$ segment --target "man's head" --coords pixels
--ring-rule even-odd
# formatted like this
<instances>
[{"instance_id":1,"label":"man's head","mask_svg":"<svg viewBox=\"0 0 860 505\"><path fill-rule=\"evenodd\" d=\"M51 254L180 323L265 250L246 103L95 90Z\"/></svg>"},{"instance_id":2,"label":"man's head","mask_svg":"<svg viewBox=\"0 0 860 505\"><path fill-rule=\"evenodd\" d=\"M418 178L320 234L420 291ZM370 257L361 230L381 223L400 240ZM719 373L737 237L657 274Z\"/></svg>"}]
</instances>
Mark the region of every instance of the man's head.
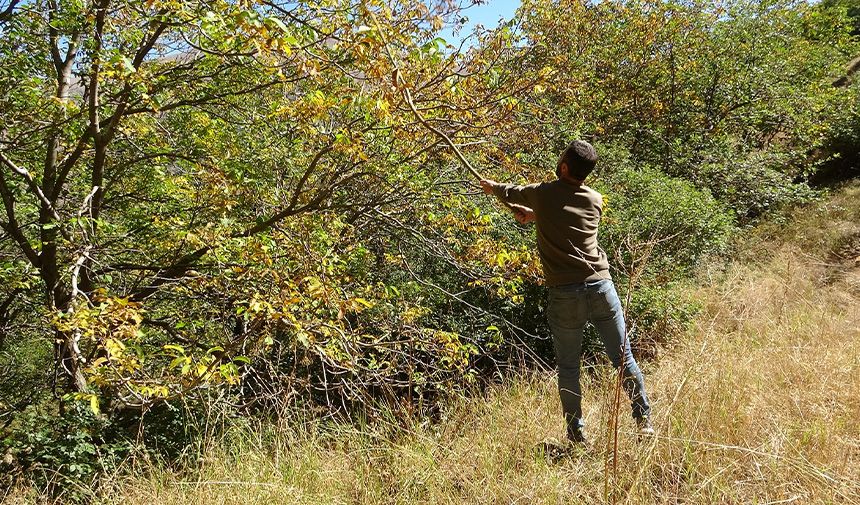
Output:
<instances>
[{"instance_id":1,"label":"man's head","mask_svg":"<svg viewBox=\"0 0 860 505\"><path fill-rule=\"evenodd\" d=\"M582 181L589 175L594 168L598 160L598 156L592 145L585 141L581 140L573 140L564 151L559 158L556 169L556 175L561 178L562 174L561 168L563 164L567 166L567 175L574 179Z\"/></svg>"}]
</instances>

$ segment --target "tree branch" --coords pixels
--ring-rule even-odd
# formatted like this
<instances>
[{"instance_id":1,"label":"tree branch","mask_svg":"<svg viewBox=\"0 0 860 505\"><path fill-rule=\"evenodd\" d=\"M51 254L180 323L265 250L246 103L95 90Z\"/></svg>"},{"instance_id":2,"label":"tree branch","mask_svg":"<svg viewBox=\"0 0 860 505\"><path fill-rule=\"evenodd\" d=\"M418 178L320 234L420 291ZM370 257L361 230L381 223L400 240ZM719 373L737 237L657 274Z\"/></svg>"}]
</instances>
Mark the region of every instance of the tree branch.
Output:
<instances>
[{"instance_id":1,"label":"tree branch","mask_svg":"<svg viewBox=\"0 0 860 505\"><path fill-rule=\"evenodd\" d=\"M14 238L32 265L38 268L42 266L39 255L31 246L27 238L22 232L17 220L15 213L15 209L14 198L5 180L4 171L0 170L0 192L6 212L8 223L1 223L6 232Z\"/></svg>"},{"instance_id":2,"label":"tree branch","mask_svg":"<svg viewBox=\"0 0 860 505\"><path fill-rule=\"evenodd\" d=\"M0 13L0 25L7 22L11 20L14 13L15 8L20 1L21 0L11 0L9 5Z\"/></svg>"},{"instance_id":3,"label":"tree branch","mask_svg":"<svg viewBox=\"0 0 860 505\"><path fill-rule=\"evenodd\" d=\"M61 191L72 168L83 154L86 149L88 140L93 139L93 134L95 130L94 125L90 125L84 132L78 140L75 150L58 163L58 168L55 185L50 195L51 202L56 201Z\"/></svg>"},{"instance_id":4,"label":"tree branch","mask_svg":"<svg viewBox=\"0 0 860 505\"><path fill-rule=\"evenodd\" d=\"M285 83L280 79L260 84L244 90L225 93L217 93L209 94L197 99L193 99L181 100L159 107L159 111L163 112L186 106L196 106L201 105L225 98L245 95L257 92L270 87ZM129 108L123 112L127 116L143 113L152 113L152 107L140 108ZM295 79L298 80L303 79L304 77Z\"/></svg>"},{"instance_id":5,"label":"tree branch","mask_svg":"<svg viewBox=\"0 0 860 505\"><path fill-rule=\"evenodd\" d=\"M152 49L157 41L168 26L166 23L159 23L153 31L149 38L138 50L132 64L137 70L143 62L146 56ZM165 15L169 11L166 9L162 9L157 15Z\"/></svg>"},{"instance_id":6,"label":"tree branch","mask_svg":"<svg viewBox=\"0 0 860 505\"><path fill-rule=\"evenodd\" d=\"M59 222L60 218L52 203L44 194L41 189L33 178L29 171L18 166L1 152L0 153L0 160L14 172L22 176L26 181L28 186L33 193L50 212L53 218Z\"/></svg>"},{"instance_id":7,"label":"tree branch","mask_svg":"<svg viewBox=\"0 0 860 505\"><path fill-rule=\"evenodd\" d=\"M328 145L319 151L314 157L297 184L292 198L287 207L264 222L256 225L241 233L234 234L232 238L248 237L266 229L285 218L294 213L299 212L296 208L297 203L303 188L312 173L314 172L322 157L333 149L333 145Z\"/></svg>"},{"instance_id":8,"label":"tree branch","mask_svg":"<svg viewBox=\"0 0 860 505\"><path fill-rule=\"evenodd\" d=\"M130 295L130 301L141 302L158 291L163 284L179 279L189 270L193 268L196 264L211 248L205 247L184 256L173 265L159 270L153 277L152 283L137 292Z\"/></svg>"}]
</instances>

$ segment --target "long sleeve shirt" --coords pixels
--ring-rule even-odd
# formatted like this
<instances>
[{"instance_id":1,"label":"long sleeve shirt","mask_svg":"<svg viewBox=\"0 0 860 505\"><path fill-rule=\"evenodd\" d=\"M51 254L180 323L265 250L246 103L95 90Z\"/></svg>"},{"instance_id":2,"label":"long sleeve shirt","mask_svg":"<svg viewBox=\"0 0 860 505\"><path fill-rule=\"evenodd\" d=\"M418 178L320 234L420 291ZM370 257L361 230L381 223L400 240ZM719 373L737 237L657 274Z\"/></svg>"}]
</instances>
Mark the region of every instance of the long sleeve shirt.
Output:
<instances>
[{"instance_id":1,"label":"long sleeve shirt","mask_svg":"<svg viewBox=\"0 0 860 505\"><path fill-rule=\"evenodd\" d=\"M493 188L494 195L506 202L523 205L532 209L535 215L538 250L546 280L548 286L572 284L611 278L606 254L599 246L597 240L598 227L602 212L603 199L600 193L584 185L574 183L564 179L524 186L497 183Z\"/></svg>"}]
</instances>

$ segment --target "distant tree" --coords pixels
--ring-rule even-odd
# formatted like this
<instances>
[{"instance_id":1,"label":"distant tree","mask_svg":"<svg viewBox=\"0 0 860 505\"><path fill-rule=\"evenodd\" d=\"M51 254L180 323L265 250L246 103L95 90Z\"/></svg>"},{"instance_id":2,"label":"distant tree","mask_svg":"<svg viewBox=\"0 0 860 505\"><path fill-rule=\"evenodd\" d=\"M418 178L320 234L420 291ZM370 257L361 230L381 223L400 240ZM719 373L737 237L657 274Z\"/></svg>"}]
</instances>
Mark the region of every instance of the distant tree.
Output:
<instances>
[{"instance_id":1,"label":"distant tree","mask_svg":"<svg viewBox=\"0 0 860 505\"><path fill-rule=\"evenodd\" d=\"M576 132L592 140L625 145L639 162L656 165L670 175L683 177L710 190L736 207L740 217L752 217L802 191L791 188L793 179L806 177L815 169L813 153L827 135L822 125L834 117L844 96L830 85L858 49L857 40L851 36L844 13L808 2L747 0L717 3L707 1L685 2L638 0L611 2L547 2L536 0L524 3L521 32L535 49L531 65L548 73L548 84L538 89L531 100L542 104L544 113L535 128L546 136ZM735 185L733 194L723 190Z\"/></svg>"},{"instance_id":2,"label":"distant tree","mask_svg":"<svg viewBox=\"0 0 860 505\"><path fill-rule=\"evenodd\" d=\"M821 7L827 9L843 9L850 20L852 24L852 29L850 33L855 36L860 35L860 1L856 0L821 0Z\"/></svg>"}]
</instances>

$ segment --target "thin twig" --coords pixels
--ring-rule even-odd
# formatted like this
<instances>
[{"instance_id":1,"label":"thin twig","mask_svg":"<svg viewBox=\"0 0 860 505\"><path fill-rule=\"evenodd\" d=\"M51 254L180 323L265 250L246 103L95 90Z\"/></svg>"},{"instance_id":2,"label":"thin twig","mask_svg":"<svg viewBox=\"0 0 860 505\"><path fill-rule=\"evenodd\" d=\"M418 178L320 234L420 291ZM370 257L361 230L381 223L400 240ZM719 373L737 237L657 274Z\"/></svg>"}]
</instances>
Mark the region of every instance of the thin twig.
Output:
<instances>
[{"instance_id":1,"label":"thin twig","mask_svg":"<svg viewBox=\"0 0 860 505\"><path fill-rule=\"evenodd\" d=\"M414 104L409 85L405 82L400 66L389 45L384 33L373 12L369 13L375 24L379 35L382 39L384 47L394 68L393 77L393 85L400 90L404 100L421 125L423 126L438 136L452 149L456 156L471 174L480 181L485 179L471 164L465 157L457 145L447 134L430 124L420 113ZM498 200L507 208L511 208L510 204L502 200Z\"/></svg>"},{"instance_id":2,"label":"thin twig","mask_svg":"<svg viewBox=\"0 0 860 505\"><path fill-rule=\"evenodd\" d=\"M259 482L228 481L180 481L173 484L180 485L191 485L195 486L200 485L244 485L251 486L274 487L281 487L275 484Z\"/></svg>"}]
</instances>

